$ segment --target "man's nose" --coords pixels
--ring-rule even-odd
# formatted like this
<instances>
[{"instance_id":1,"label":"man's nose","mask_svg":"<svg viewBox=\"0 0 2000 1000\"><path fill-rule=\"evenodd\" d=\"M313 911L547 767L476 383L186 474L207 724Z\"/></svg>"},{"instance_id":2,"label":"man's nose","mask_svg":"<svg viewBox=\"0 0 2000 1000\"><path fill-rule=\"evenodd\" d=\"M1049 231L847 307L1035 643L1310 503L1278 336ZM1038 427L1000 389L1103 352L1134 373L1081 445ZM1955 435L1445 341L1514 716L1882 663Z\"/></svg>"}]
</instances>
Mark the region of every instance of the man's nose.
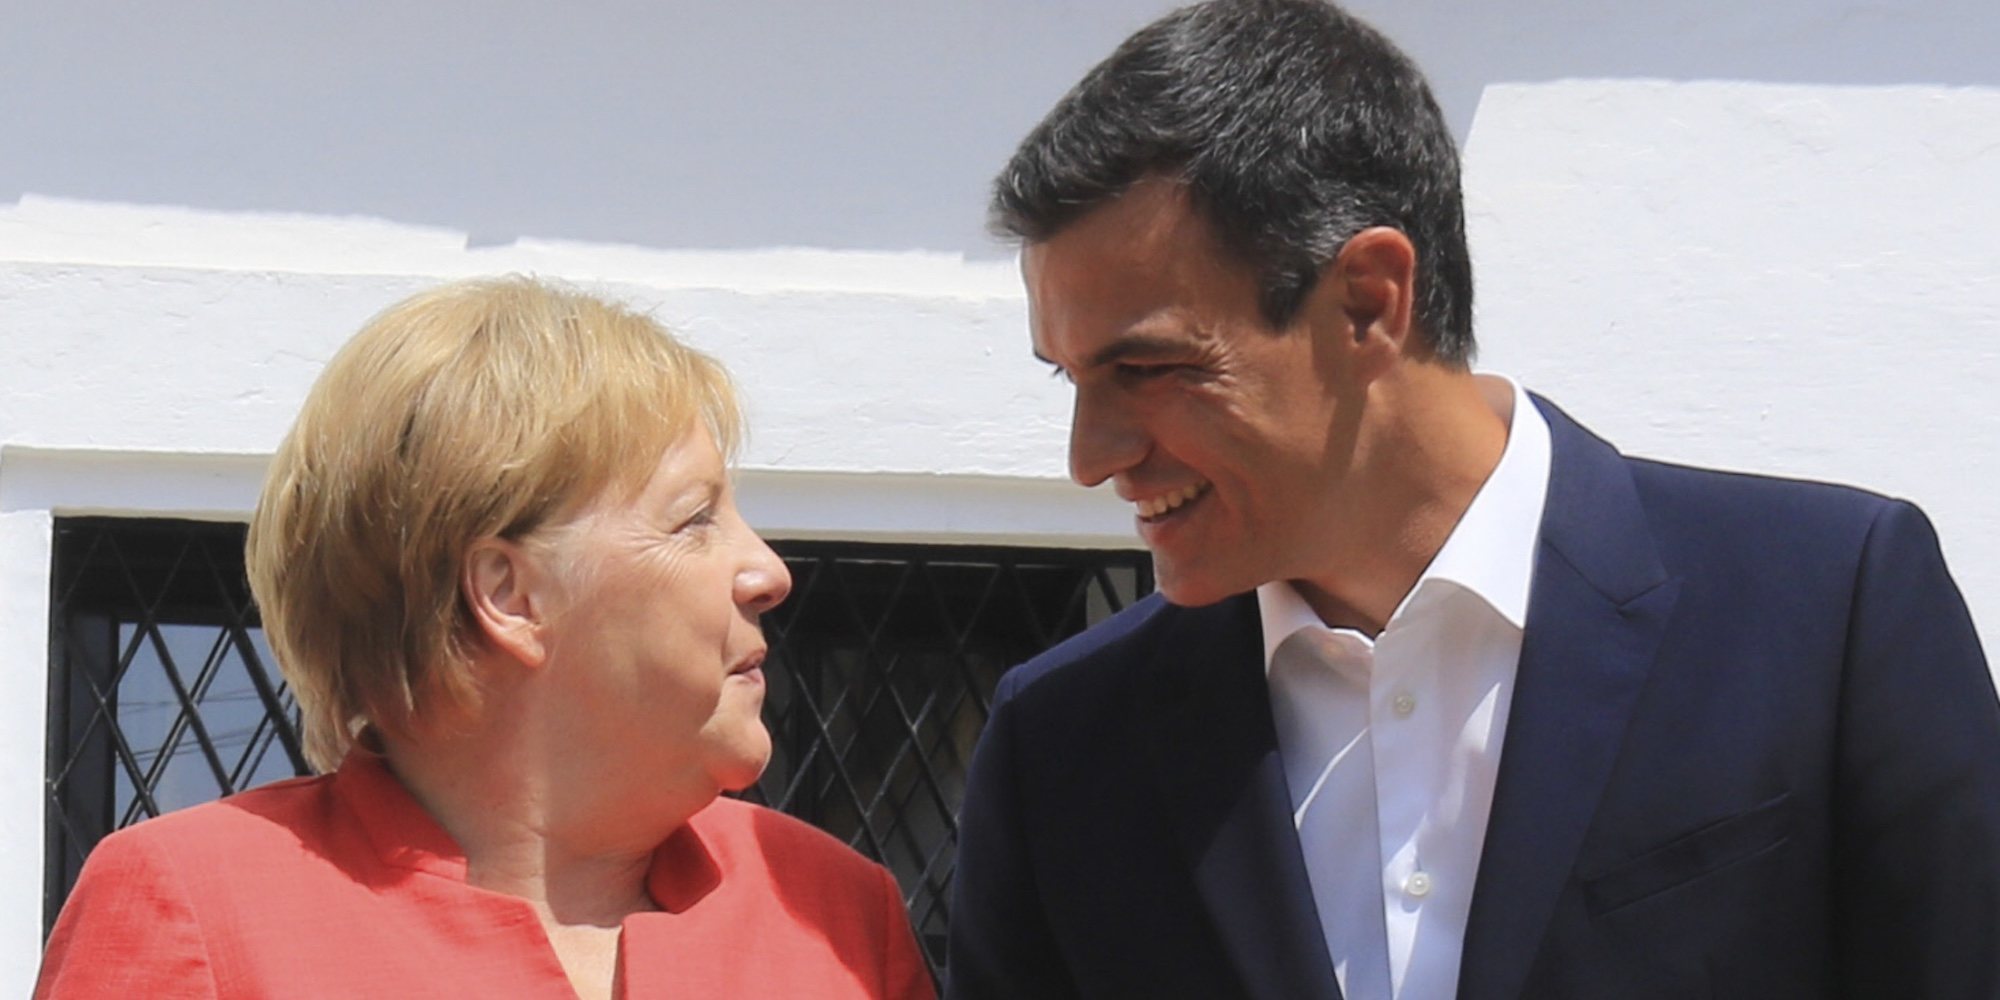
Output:
<instances>
[{"instance_id":1,"label":"man's nose","mask_svg":"<svg viewBox=\"0 0 2000 1000\"><path fill-rule=\"evenodd\" d=\"M1116 397L1096 389L1079 387L1075 394L1069 448L1070 474L1074 480L1085 487L1094 487L1122 471L1139 463L1146 454L1146 438L1138 421Z\"/></svg>"}]
</instances>

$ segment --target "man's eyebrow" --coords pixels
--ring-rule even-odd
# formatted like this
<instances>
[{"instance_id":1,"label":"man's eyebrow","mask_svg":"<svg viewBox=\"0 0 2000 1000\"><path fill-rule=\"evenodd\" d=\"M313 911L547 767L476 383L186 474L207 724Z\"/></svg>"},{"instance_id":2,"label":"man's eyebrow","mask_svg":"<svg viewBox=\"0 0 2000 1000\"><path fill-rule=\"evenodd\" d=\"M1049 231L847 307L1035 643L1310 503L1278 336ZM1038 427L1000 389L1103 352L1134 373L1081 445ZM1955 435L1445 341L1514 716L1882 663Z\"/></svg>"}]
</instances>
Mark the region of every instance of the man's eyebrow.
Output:
<instances>
[{"instance_id":1,"label":"man's eyebrow","mask_svg":"<svg viewBox=\"0 0 2000 1000\"><path fill-rule=\"evenodd\" d=\"M1102 348L1085 361L1084 367L1099 367L1134 360L1151 360L1164 358L1183 359L1198 352L1198 346L1185 338L1143 333L1133 333L1120 337L1117 341ZM1037 360L1058 368L1063 366L1035 350L1034 355Z\"/></svg>"}]
</instances>

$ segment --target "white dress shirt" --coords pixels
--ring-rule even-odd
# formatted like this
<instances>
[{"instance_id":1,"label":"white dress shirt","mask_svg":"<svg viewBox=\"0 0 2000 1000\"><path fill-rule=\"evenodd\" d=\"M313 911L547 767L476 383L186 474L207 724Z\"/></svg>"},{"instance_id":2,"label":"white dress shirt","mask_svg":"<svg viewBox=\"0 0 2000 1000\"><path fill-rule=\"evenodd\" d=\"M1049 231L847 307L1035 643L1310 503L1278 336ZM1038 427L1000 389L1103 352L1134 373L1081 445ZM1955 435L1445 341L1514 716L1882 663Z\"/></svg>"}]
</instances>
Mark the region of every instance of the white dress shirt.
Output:
<instances>
[{"instance_id":1,"label":"white dress shirt","mask_svg":"<svg viewBox=\"0 0 2000 1000\"><path fill-rule=\"evenodd\" d=\"M1272 708L1296 826L1324 934L1346 1000L1427 1000L1454 997L1471 899L1490 810L1517 668L1550 465L1549 426L1518 384L1503 376L1480 375L1481 391L1510 427L1502 457L1442 547L1375 639L1350 629L1326 627L1288 582L1258 587Z\"/></svg>"}]
</instances>

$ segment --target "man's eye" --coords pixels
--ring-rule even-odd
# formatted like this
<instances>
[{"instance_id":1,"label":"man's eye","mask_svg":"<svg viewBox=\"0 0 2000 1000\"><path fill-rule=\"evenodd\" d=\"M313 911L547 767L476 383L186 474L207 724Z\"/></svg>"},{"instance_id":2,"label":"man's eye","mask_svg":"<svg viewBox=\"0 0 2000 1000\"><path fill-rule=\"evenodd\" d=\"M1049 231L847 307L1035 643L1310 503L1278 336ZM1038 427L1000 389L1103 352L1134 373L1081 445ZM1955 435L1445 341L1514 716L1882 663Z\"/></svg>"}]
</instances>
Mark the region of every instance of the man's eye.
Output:
<instances>
[{"instance_id":1,"label":"man's eye","mask_svg":"<svg viewBox=\"0 0 2000 1000\"><path fill-rule=\"evenodd\" d=\"M1049 374L1051 378L1068 383L1073 383L1073 380L1067 370L1058 366L1051 366Z\"/></svg>"},{"instance_id":2,"label":"man's eye","mask_svg":"<svg viewBox=\"0 0 2000 1000\"><path fill-rule=\"evenodd\" d=\"M1141 380L1154 378L1182 371L1189 366L1178 364L1122 364L1115 365L1115 372L1120 378Z\"/></svg>"}]
</instances>

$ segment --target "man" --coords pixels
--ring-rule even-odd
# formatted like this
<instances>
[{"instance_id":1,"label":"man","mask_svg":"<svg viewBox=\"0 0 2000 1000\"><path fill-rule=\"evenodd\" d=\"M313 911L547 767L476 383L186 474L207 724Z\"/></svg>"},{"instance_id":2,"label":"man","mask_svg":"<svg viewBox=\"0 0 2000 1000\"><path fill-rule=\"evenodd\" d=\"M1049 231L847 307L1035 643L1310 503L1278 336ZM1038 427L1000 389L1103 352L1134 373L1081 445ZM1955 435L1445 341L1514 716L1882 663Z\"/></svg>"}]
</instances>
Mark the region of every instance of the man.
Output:
<instances>
[{"instance_id":1,"label":"man","mask_svg":"<svg viewBox=\"0 0 2000 1000\"><path fill-rule=\"evenodd\" d=\"M1071 474L1132 501L1161 592L1006 676L971 769L961 831L947 991L956 997L1739 998L2000 996L2000 708L1970 621L1923 514L1908 504L1840 487L1723 474L1630 459L1505 378L1472 374L1471 283L1454 147L1422 77L1384 38L1337 9L1308 0L1217 0L1173 13L1139 32L1085 78L1026 140L997 183L996 223L1021 239L1035 352L1075 384Z\"/></svg>"}]
</instances>

